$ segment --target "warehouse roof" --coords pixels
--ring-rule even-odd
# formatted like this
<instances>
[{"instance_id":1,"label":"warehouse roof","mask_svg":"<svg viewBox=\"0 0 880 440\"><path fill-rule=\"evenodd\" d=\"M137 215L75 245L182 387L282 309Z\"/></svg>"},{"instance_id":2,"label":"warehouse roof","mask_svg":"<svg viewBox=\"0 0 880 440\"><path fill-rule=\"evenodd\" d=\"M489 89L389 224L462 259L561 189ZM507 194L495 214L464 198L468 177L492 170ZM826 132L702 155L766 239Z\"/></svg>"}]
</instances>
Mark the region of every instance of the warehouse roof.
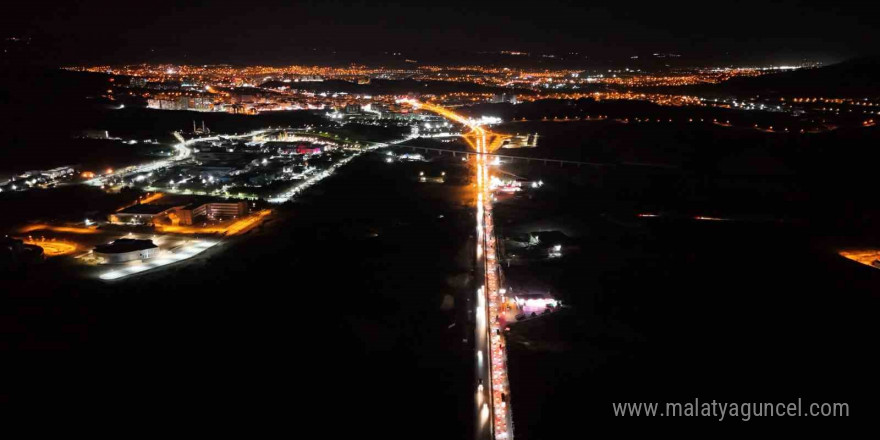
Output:
<instances>
[{"instance_id":1,"label":"warehouse roof","mask_svg":"<svg viewBox=\"0 0 880 440\"><path fill-rule=\"evenodd\" d=\"M179 205L159 204L137 204L125 208L119 211L118 214L132 214L155 215L160 214Z\"/></svg>"},{"instance_id":2,"label":"warehouse roof","mask_svg":"<svg viewBox=\"0 0 880 440\"><path fill-rule=\"evenodd\" d=\"M96 246L93 252L107 254L116 254L155 248L158 248L151 240L145 239L127 239L118 239L108 244Z\"/></svg>"}]
</instances>

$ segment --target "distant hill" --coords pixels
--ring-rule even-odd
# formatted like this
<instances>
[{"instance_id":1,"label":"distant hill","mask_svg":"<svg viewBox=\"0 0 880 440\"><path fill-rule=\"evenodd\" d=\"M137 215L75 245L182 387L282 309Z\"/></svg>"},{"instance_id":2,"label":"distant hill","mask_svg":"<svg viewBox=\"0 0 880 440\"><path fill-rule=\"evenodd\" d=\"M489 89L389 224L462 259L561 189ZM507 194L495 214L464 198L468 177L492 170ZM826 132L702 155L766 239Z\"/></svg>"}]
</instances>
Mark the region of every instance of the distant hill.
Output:
<instances>
[{"instance_id":1,"label":"distant hill","mask_svg":"<svg viewBox=\"0 0 880 440\"><path fill-rule=\"evenodd\" d=\"M759 77L741 77L732 79L716 86L719 91L740 94L768 94L862 98L866 97L873 98L880 96L880 56L851 59L844 62L819 68L798 70L764 75Z\"/></svg>"}]
</instances>

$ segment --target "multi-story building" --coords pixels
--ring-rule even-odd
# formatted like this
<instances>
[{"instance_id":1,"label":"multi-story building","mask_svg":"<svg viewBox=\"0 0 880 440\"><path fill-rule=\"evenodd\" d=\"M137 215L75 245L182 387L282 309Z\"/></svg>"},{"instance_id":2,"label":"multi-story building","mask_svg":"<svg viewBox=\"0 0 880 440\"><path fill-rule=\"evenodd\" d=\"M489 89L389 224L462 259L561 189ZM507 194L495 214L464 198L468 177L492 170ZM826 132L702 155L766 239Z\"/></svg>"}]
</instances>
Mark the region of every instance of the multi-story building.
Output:
<instances>
[{"instance_id":1,"label":"multi-story building","mask_svg":"<svg viewBox=\"0 0 880 440\"><path fill-rule=\"evenodd\" d=\"M179 223L183 225L193 225L197 219L202 218L209 220L217 220L241 217L248 214L248 206L246 202L242 201L218 201L205 203L199 202L193 203L182 208L176 211L176 214L179 219Z\"/></svg>"}]
</instances>

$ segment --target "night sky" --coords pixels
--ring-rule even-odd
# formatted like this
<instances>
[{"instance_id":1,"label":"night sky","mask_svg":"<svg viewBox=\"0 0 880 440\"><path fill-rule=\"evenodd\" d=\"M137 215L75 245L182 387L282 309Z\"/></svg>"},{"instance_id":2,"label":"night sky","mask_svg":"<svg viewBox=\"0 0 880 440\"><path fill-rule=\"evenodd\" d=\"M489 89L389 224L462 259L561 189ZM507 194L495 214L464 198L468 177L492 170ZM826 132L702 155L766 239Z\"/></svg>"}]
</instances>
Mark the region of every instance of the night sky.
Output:
<instances>
[{"instance_id":1,"label":"night sky","mask_svg":"<svg viewBox=\"0 0 880 440\"><path fill-rule=\"evenodd\" d=\"M627 59L634 55L647 56L655 52L681 53L686 60L755 60L786 63L806 57L825 62L874 53L880 40L880 8L876 2L738 1L628 2L536 1L522 6L514 2L367 2L331 0L308 2L263 2L247 1L177 2L149 1L17 2L6 5L0 21L5 37L30 37L38 49L35 58L54 63L192 62L285 63L325 57L337 50L337 60L366 62L381 61L386 52L401 52L405 57L425 59L484 51L517 50L560 55L583 59Z\"/></svg>"}]
</instances>

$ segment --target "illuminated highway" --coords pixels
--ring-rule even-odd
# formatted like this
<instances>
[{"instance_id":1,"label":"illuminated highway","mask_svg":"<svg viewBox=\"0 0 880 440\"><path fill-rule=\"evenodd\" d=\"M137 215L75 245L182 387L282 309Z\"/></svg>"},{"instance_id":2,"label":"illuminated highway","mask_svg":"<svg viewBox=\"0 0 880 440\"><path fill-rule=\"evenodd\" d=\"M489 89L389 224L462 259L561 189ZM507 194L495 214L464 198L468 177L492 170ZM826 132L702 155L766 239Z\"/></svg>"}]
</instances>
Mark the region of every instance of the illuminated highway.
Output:
<instances>
[{"instance_id":1,"label":"illuminated highway","mask_svg":"<svg viewBox=\"0 0 880 440\"><path fill-rule=\"evenodd\" d=\"M503 141L505 136L487 131L474 121L442 107L409 100L409 105L430 111L467 126L471 131L463 136L470 146L476 150L476 171L477 197L476 204L477 238L476 255L482 286L478 289L475 313L475 346L477 389L475 394L476 424L476 439L513 439L513 431L507 365L506 344L500 318L505 290L500 287L500 268L498 264L492 210L492 197L490 185L489 162L486 155L498 149Z\"/></svg>"}]
</instances>

